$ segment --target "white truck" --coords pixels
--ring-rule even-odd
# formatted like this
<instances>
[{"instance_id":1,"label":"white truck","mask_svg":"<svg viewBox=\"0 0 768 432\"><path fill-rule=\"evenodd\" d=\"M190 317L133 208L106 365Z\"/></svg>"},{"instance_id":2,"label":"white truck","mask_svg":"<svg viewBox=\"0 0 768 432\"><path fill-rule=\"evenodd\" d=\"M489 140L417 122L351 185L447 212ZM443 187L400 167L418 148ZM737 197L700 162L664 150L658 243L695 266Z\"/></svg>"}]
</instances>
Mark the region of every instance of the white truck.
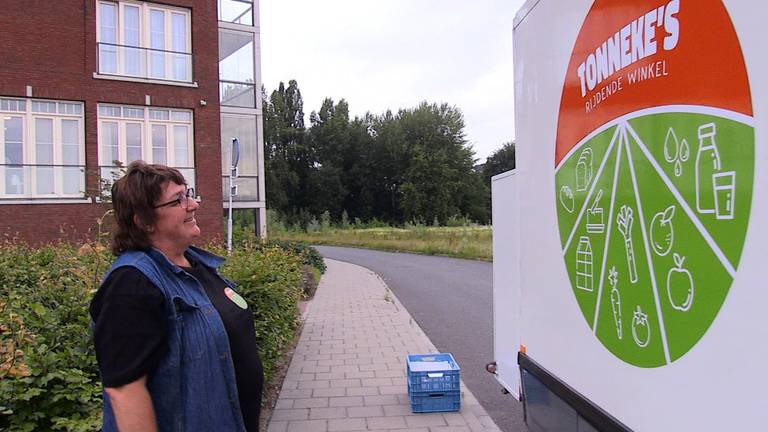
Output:
<instances>
[{"instance_id":1,"label":"white truck","mask_svg":"<svg viewBox=\"0 0 768 432\"><path fill-rule=\"evenodd\" d=\"M531 431L768 431L768 193L768 57L767 52L768 2L751 0L529 0L517 14L514 27L515 116L517 168L492 179L494 242L494 351L497 380L524 403L526 419Z\"/></svg>"}]
</instances>

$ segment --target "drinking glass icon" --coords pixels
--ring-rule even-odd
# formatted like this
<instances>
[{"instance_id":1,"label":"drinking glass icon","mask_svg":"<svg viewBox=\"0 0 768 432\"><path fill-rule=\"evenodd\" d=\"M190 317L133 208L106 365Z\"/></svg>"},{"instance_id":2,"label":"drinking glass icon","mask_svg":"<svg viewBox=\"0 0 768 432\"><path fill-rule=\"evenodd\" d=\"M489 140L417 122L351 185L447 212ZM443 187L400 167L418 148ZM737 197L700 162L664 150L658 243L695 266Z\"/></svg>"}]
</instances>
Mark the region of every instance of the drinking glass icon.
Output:
<instances>
[{"instance_id":1,"label":"drinking glass icon","mask_svg":"<svg viewBox=\"0 0 768 432\"><path fill-rule=\"evenodd\" d=\"M733 170L728 172L714 173L712 178L714 193L715 211L717 219L725 220L734 218L734 201L735 203L736 174Z\"/></svg>"}]
</instances>

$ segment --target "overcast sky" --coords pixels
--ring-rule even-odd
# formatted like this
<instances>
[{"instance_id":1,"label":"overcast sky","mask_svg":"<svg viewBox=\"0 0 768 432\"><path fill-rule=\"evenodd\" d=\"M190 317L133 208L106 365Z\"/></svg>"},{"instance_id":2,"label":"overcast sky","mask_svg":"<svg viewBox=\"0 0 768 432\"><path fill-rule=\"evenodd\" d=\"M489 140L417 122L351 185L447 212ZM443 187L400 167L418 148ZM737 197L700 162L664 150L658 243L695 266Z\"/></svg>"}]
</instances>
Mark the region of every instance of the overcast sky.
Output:
<instances>
[{"instance_id":1,"label":"overcast sky","mask_svg":"<svg viewBox=\"0 0 768 432\"><path fill-rule=\"evenodd\" d=\"M467 139L472 145L480 162L514 137L512 35L514 15L525 0L325 0L260 0L260 20L263 82L269 95L281 82L296 79L303 97L308 126L308 114L319 109L324 98L329 97L336 102L343 98L348 101L352 117L368 112L381 115L386 109L413 108L421 101L446 102L461 109L464 115Z\"/></svg>"}]
</instances>

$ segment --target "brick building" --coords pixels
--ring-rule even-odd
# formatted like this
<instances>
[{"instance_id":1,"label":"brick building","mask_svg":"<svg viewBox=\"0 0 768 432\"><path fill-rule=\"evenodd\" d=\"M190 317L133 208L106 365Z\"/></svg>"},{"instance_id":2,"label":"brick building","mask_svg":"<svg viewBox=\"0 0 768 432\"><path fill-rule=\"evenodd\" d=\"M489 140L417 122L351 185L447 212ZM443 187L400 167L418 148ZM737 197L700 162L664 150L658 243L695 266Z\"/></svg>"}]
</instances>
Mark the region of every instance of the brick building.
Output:
<instances>
[{"instance_id":1,"label":"brick building","mask_svg":"<svg viewBox=\"0 0 768 432\"><path fill-rule=\"evenodd\" d=\"M264 171L260 83L258 0L171 0L160 3L128 0L28 0L7 8L1 15L0 62L0 235L17 236L36 244L64 238L77 241L94 235L98 220L109 208L103 194L120 171L119 167L135 159L177 167L204 200L196 218L207 238L223 235L222 212L227 203L230 148L232 138L238 138L241 145L238 191L233 207L255 209L258 232L265 233Z\"/></svg>"}]
</instances>

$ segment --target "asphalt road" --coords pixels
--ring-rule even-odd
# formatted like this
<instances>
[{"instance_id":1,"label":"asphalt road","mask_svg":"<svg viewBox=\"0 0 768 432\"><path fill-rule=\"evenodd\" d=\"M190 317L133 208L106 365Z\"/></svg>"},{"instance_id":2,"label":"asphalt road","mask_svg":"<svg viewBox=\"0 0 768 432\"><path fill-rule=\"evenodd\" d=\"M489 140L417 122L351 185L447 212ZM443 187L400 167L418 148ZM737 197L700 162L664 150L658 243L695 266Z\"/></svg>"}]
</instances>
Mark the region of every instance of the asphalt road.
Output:
<instances>
[{"instance_id":1,"label":"asphalt road","mask_svg":"<svg viewBox=\"0 0 768 432\"><path fill-rule=\"evenodd\" d=\"M528 431L523 421L522 405L512 397L501 393L501 388L492 375L485 371L485 365L493 359L492 264L488 262L350 248L327 246L315 246L324 257L355 264L365 267L380 275L424 331L439 351L452 353L461 367L461 378L503 432Z\"/></svg>"}]
</instances>

